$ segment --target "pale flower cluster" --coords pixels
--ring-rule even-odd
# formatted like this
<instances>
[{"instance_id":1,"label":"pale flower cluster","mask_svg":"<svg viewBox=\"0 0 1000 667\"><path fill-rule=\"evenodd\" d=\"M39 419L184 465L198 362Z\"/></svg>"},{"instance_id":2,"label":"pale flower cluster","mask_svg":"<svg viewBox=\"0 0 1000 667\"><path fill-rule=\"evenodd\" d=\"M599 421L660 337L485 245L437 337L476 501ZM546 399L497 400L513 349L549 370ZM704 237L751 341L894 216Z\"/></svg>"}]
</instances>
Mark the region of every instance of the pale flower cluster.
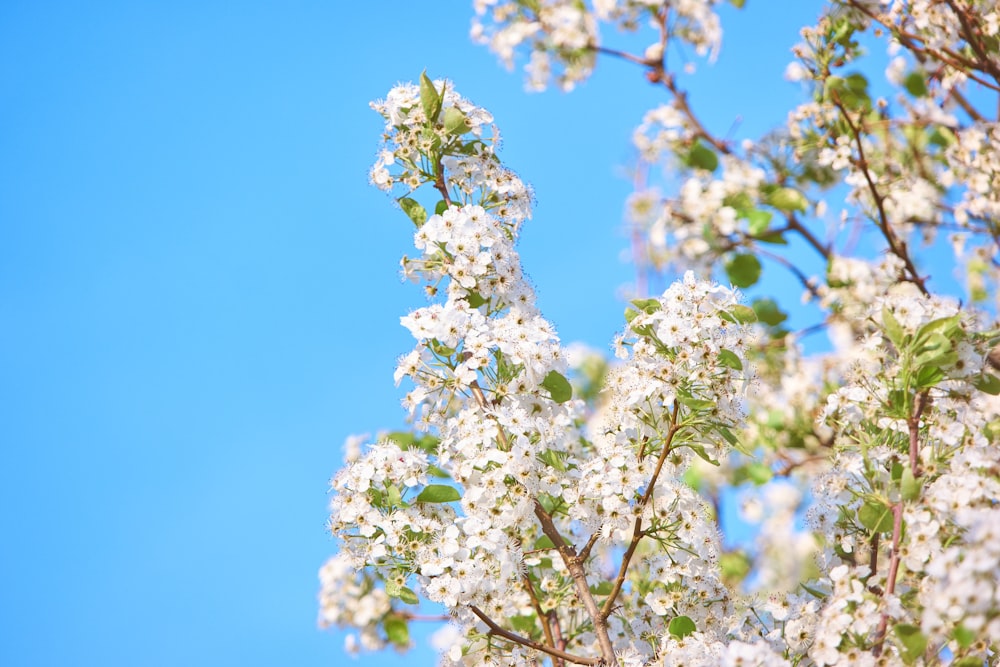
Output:
<instances>
[{"instance_id":1,"label":"pale flower cluster","mask_svg":"<svg viewBox=\"0 0 1000 667\"><path fill-rule=\"evenodd\" d=\"M600 24L607 23L620 30L635 31L644 23L656 31L656 41L646 51L646 57L656 60L664 57L659 26L666 26L670 36L691 45L698 56L715 58L721 46L722 30L718 15L712 10L719 0L594 0L590 3L574 0L542 0L538 2L524 2L513 0L474 0L475 15L471 32L473 40L488 45L508 69L513 69L518 52L523 49L530 54L525 66L527 89L537 91L544 90L553 80L566 92L591 75L601 45Z\"/></svg>"}]
</instances>

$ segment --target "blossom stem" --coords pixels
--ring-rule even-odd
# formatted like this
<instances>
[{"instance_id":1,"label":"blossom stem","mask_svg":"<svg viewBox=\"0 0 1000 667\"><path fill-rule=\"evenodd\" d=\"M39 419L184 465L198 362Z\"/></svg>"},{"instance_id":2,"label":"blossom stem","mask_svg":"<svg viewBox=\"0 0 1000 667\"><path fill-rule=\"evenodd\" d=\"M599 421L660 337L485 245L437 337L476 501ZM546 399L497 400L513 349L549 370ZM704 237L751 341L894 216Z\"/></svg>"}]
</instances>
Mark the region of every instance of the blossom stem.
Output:
<instances>
[{"instance_id":1,"label":"blossom stem","mask_svg":"<svg viewBox=\"0 0 1000 667\"><path fill-rule=\"evenodd\" d=\"M639 516L635 519L632 538L623 558L611 592L603 605L600 616L606 621L614 607L615 602L623 586L631 559L644 533L641 527L641 513L651 498L656 482L671 448L673 438L679 429L678 421L679 409L679 404L675 402L671 419L671 426L665 438L662 450L658 459L656 468L636 509Z\"/></svg>"},{"instance_id":2,"label":"blossom stem","mask_svg":"<svg viewBox=\"0 0 1000 667\"><path fill-rule=\"evenodd\" d=\"M554 524L551 516L536 498L534 502L534 512L541 524L544 533L555 544L566 567L574 581L578 597L583 604L594 625L594 631L601 649L602 657L607 664L614 664L615 658L614 648L609 636L606 616L602 614L590 591L581 560L572 547L563 538ZM596 662L586 664L596 664Z\"/></svg>"},{"instance_id":3,"label":"blossom stem","mask_svg":"<svg viewBox=\"0 0 1000 667\"><path fill-rule=\"evenodd\" d=\"M475 606L470 606L471 611L484 623L489 627L491 635L496 635L515 643L534 649L541 652L576 664L591 665L599 665L602 660L595 658L588 658L577 656L543 644L504 629L497 624L483 612Z\"/></svg>"},{"instance_id":4,"label":"blossom stem","mask_svg":"<svg viewBox=\"0 0 1000 667\"><path fill-rule=\"evenodd\" d=\"M900 562L899 546L901 537L902 525L902 502L897 502L892 508L894 518L892 544L887 584L885 594L887 596L894 595L896 580ZM888 624L888 613L883 611L876 634L876 640L872 652L875 657L881 656Z\"/></svg>"}]
</instances>

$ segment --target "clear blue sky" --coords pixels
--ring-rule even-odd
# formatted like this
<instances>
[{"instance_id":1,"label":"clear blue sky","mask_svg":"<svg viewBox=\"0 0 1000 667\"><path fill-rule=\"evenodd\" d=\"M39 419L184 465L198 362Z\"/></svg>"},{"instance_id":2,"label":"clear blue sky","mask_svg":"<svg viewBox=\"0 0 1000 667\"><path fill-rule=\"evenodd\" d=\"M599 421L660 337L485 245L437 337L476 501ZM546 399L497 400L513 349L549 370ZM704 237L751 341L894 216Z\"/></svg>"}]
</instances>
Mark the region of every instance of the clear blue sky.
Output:
<instances>
[{"instance_id":1,"label":"clear blue sky","mask_svg":"<svg viewBox=\"0 0 1000 667\"><path fill-rule=\"evenodd\" d=\"M622 260L621 210L630 186L617 169L630 161L629 136L645 110L665 99L634 67L612 61L600 65L595 79L572 94L525 95L520 73L506 74L490 53L467 40L471 2L32 2L12 0L0 4L0 458L0 665L60 666L343 665L342 635L316 630L316 570L334 548L324 529L327 480L340 464L340 442L350 433L402 426L401 393L391 383L395 358L411 345L397 318L422 301L418 290L398 282L398 260L410 244L410 224L385 195L366 185L382 123L366 104L400 80L415 80L421 70L453 79L461 93L492 110L505 136L504 158L538 193L535 219L526 224L520 250L545 312L566 339L604 348L620 325L623 306L615 291L633 275ZM820 2L750 2L741 16L726 8L726 41L718 66L702 70L691 99L714 130L725 133L741 114L740 136L778 124L801 91L780 78L800 26L816 16ZM403 664L391 654L362 664ZM413 664L434 664L426 649Z\"/></svg>"}]
</instances>

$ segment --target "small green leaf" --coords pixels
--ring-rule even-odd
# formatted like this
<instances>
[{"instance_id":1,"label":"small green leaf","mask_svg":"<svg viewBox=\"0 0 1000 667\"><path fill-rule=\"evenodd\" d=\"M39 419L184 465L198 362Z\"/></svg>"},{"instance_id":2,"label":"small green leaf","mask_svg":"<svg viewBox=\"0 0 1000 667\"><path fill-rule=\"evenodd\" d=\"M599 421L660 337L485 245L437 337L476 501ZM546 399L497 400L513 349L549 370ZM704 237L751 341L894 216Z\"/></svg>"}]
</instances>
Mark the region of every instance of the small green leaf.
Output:
<instances>
[{"instance_id":1,"label":"small green leaf","mask_svg":"<svg viewBox=\"0 0 1000 667\"><path fill-rule=\"evenodd\" d=\"M894 626L894 631L905 649L902 656L903 660L908 664L912 664L923 654L926 649L928 641L917 626L906 624L898 624Z\"/></svg>"},{"instance_id":2,"label":"small green leaf","mask_svg":"<svg viewBox=\"0 0 1000 667\"><path fill-rule=\"evenodd\" d=\"M437 91L433 83L424 70L420 77L420 94L421 104L429 122L433 123L437 121L441 109L442 101L440 93Z\"/></svg>"},{"instance_id":3,"label":"small green leaf","mask_svg":"<svg viewBox=\"0 0 1000 667\"><path fill-rule=\"evenodd\" d=\"M697 455L703 460L715 466L721 465L719 461L712 458L707 452L703 444L695 443L685 443L683 446L689 447Z\"/></svg>"},{"instance_id":4,"label":"small green leaf","mask_svg":"<svg viewBox=\"0 0 1000 667\"><path fill-rule=\"evenodd\" d=\"M383 625L387 637L392 644L399 648L404 648L409 646L410 642L407 620L397 614L387 614L383 621Z\"/></svg>"},{"instance_id":5,"label":"small green leaf","mask_svg":"<svg viewBox=\"0 0 1000 667\"><path fill-rule=\"evenodd\" d=\"M419 229L426 221L428 216L426 211L422 205L414 199L408 197L404 197L399 200L400 206L404 212Z\"/></svg>"},{"instance_id":6,"label":"small green leaf","mask_svg":"<svg viewBox=\"0 0 1000 667\"><path fill-rule=\"evenodd\" d=\"M439 200L435 206L435 214L440 215L444 213L449 207L448 203L444 200Z\"/></svg>"},{"instance_id":7,"label":"small green leaf","mask_svg":"<svg viewBox=\"0 0 1000 667\"><path fill-rule=\"evenodd\" d=\"M733 351L726 349L721 349L718 356L719 363L723 366L731 368L735 370L743 370L743 365L740 359Z\"/></svg>"},{"instance_id":8,"label":"small green leaf","mask_svg":"<svg viewBox=\"0 0 1000 667\"><path fill-rule=\"evenodd\" d=\"M904 330L899 322L888 307L883 306L882 313L882 319L885 332L897 350L902 349L904 337Z\"/></svg>"},{"instance_id":9,"label":"small green leaf","mask_svg":"<svg viewBox=\"0 0 1000 667\"><path fill-rule=\"evenodd\" d=\"M415 443L416 437L413 433L400 431L388 433L390 434L385 438L394 442L404 451L409 449Z\"/></svg>"},{"instance_id":10,"label":"small green leaf","mask_svg":"<svg viewBox=\"0 0 1000 667\"><path fill-rule=\"evenodd\" d=\"M641 313L633 308L626 308L624 312L624 316L626 323L630 323Z\"/></svg>"},{"instance_id":11,"label":"small green leaf","mask_svg":"<svg viewBox=\"0 0 1000 667\"><path fill-rule=\"evenodd\" d=\"M547 374L541 384L542 387L548 390L553 401L560 404L569 401L572 397L572 387L568 380L558 372L553 370Z\"/></svg>"},{"instance_id":12,"label":"small green leaf","mask_svg":"<svg viewBox=\"0 0 1000 667\"><path fill-rule=\"evenodd\" d=\"M477 308L483 305L489 301L483 297L477 292L469 291L466 295L466 300L471 308Z\"/></svg>"},{"instance_id":13,"label":"small green leaf","mask_svg":"<svg viewBox=\"0 0 1000 667\"><path fill-rule=\"evenodd\" d=\"M953 632L953 636L956 641L963 648L967 648L976 642L976 633L968 629L961 625L958 625Z\"/></svg>"},{"instance_id":14,"label":"small green leaf","mask_svg":"<svg viewBox=\"0 0 1000 667\"><path fill-rule=\"evenodd\" d=\"M444 110L442 119L445 130L450 134L455 135L459 135L463 134L471 129L471 125L466 115L457 107L451 106Z\"/></svg>"},{"instance_id":15,"label":"small green leaf","mask_svg":"<svg viewBox=\"0 0 1000 667\"><path fill-rule=\"evenodd\" d=\"M977 389L993 396L1000 395L1000 379L990 373L984 373L980 376L971 381Z\"/></svg>"},{"instance_id":16,"label":"small green leaf","mask_svg":"<svg viewBox=\"0 0 1000 667\"><path fill-rule=\"evenodd\" d=\"M776 326L787 320L787 314L780 310L780 309L774 300L768 298L764 299L757 299L753 302L752 307L758 321L770 326Z\"/></svg>"},{"instance_id":17,"label":"small green leaf","mask_svg":"<svg viewBox=\"0 0 1000 667\"><path fill-rule=\"evenodd\" d=\"M686 637L696 631L696 626L692 619L686 616L677 616L671 620L668 626L668 630L671 635L679 639Z\"/></svg>"},{"instance_id":18,"label":"small green leaf","mask_svg":"<svg viewBox=\"0 0 1000 667\"><path fill-rule=\"evenodd\" d=\"M565 472L567 469L565 462L560 454L553 450L547 449L538 456L540 460L549 466L561 472Z\"/></svg>"},{"instance_id":19,"label":"small green leaf","mask_svg":"<svg viewBox=\"0 0 1000 667\"><path fill-rule=\"evenodd\" d=\"M387 499L391 507L401 507L403 504L400 489L395 485L389 485L387 489Z\"/></svg>"},{"instance_id":20,"label":"small green leaf","mask_svg":"<svg viewBox=\"0 0 1000 667\"><path fill-rule=\"evenodd\" d=\"M427 469L428 474L434 477L443 479L447 479L451 477L449 473L444 470L436 465L430 464Z\"/></svg>"},{"instance_id":21,"label":"small green leaf","mask_svg":"<svg viewBox=\"0 0 1000 667\"><path fill-rule=\"evenodd\" d=\"M758 281L761 273L761 265L758 259L754 255L748 254L738 254L725 264L725 270L733 285L742 288L750 287Z\"/></svg>"},{"instance_id":22,"label":"small green leaf","mask_svg":"<svg viewBox=\"0 0 1000 667\"><path fill-rule=\"evenodd\" d=\"M533 549L538 550L549 549L554 547L554 543L551 538L545 535L543 535L538 538L534 544Z\"/></svg>"},{"instance_id":23,"label":"small green leaf","mask_svg":"<svg viewBox=\"0 0 1000 667\"><path fill-rule=\"evenodd\" d=\"M632 300L630 303L643 312L650 314L654 313L660 310L662 306L658 299L651 298L649 299L640 299Z\"/></svg>"},{"instance_id":24,"label":"small green leaf","mask_svg":"<svg viewBox=\"0 0 1000 667\"><path fill-rule=\"evenodd\" d=\"M768 232L755 237L755 240L765 243L776 245L788 245L788 241L782 233L774 231L772 232Z\"/></svg>"},{"instance_id":25,"label":"small green leaf","mask_svg":"<svg viewBox=\"0 0 1000 667\"><path fill-rule=\"evenodd\" d=\"M915 97L923 97L928 94L928 90L926 76L922 71L917 70L908 74L904 80L903 85L908 92Z\"/></svg>"},{"instance_id":26,"label":"small green leaf","mask_svg":"<svg viewBox=\"0 0 1000 667\"><path fill-rule=\"evenodd\" d=\"M709 409L715 406L715 402L710 400L696 398L689 395L678 394L677 401L683 405L697 411L701 411Z\"/></svg>"},{"instance_id":27,"label":"small green leaf","mask_svg":"<svg viewBox=\"0 0 1000 667\"><path fill-rule=\"evenodd\" d=\"M755 462L746 466L747 470L747 476L754 484L759 486L765 484L771 480L773 476L773 472L769 467L762 463Z\"/></svg>"},{"instance_id":28,"label":"small green leaf","mask_svg":"<svg viewBox=\"0 0 1000 667\"><path fill-rule=\"evenodd\" d=\"M398 588L397 594L393 596L399 599L406 604L415 605L419 603L419 599L415 592L407 587L403 586Z\"/></svg>"},{"instance_id":29,"label":"small green leaf","mask_svg":"<svg viewBox=\"0 0 1000 667\"><path fill-rule=\"evenodd\" d=\"M746 4L746 0L729 0L732 5L736 8L738 9L742 9L745 5Z\"/></svg>"},{"instance_id":30,"label":"small green leaf","mask_svg":"<svg viewBox=\"0 0 1000 667\"><path fill-rule=\"evenodd\" d=\"M754 236L758 236L764 233L768 228L773 217L773 212L760 209L753 209L747 215L749 233Z\"/></svg>"},{"instance_id":31,"label":"small green leaf","mask_svg":"<svg viewBox=\"0 0 1000 667\"><path fill-rule=\"evenodd\" d=\"M971 656L966 656L949 663L949 667L982 667L988 663L981 657Z\"/></svg>"},{"instance_id":32,"label":"small green leaf","mask_svg":"<svg viewBox=\"0 0 1000 667\"><path fill-rule=\"evenodd\" d=\"M753 323L758 321L757 315L753 309L739 303L728 311L721 311L719 314L724 320L740 324L744 324Z\"/></svg>"},{"instance_id":33,"label":"small green leaf","mask_svg":"<svg viewBox=\"0 0 1000 667\"><path fill-rule=\"evenodd\" d=\"M536 615L518 615L516 616L512 616L509 620L512 628L516 631L525 634L529 634L536 630L538 626L538 620Z\"/></svg>"},{"instance_id":34,"label":"small green leaf","mask_svg":"<svg viewBox=\"0 0 1000 667\"><path fill-rule=\"evenodd\" d=\"M800 587L804 589L808 593L814 597L820 600L824 600L827 596L827 594L819 590L800 583Z\"/></svg>"},{"instance_id":35,"label":"small green leaf","mask_svg":"<svg viewBox=\"0 0 1000 667\"><path fill-rule=\"evenodd\" d=\"M714 151L699 140L690 150L684 159L685 164L690 167L713 171L718 167L719 161L718 157Z\"/></svg>"},{"instance_id":36,"label":"small green leaf","mask_svg":"<svg viewBox=\"0 0 1000 667\"><path fill-rule=\"evenodd\" d=\"M777 209L786 212L791 212L796 211L803 212L807 210L808 206L808 201L804 195L799 191L790 187L781 187L770 193L767 198L767 203Z\"/></svg>"},{"instance_id":37,"label":"small green leaf","mask_svg":"<svg viewBox=\"0 0 1000 667\"><path fill-rule=\"evenodd\" d=\"M416 502L423 503L445 503L460 500L461 496L457 489L449 485L430 484L425 487L416 498Z\"/></svg>"},{"instance_id":38,"label":"small green leaf","mask_svg":"<svg viewBox=\"0 0 1000 667\"><path fill-rule=\"evenodd\" d=\"M900 480L900 489L902 498L907 501L912 501L917 500L920 496L923 480L915 478L914 474L908 465L903 468Z\"/></svg>"},{"instance_id":39,"label":"small green leaf","mask_svg":"<svg viewBox=\"0 0 1000 667\"><path fill-rule=\"evenodd\" d=\"M610 582L606 581L602 581L595 586L590 586L591 594L599 596L606 596L610 594L613 590L613 586Z\"/></svg>"},{"instance_id":40,"label":"small green leaf","mask_svg":"<svg viewBox=\"0 0 1000 667\"><path fill-rule=\"evenodd\" d=\"M866 528L874 533L880 533L887 532L893 528L893 516L891 510L884 503L874 500L869 500L858 509L857 514L859 522Z\"/></svg>"},{"instance_id":41,"label":"small green leaf","mask_svg":"<svg viewBox=\"0 0 1000 667\"><path fill-rule=\"evenodd\" d=\"M945 374L942 368L936 365L924 365L917 371L914 387L918 389L923 389L936 386L945 378ZM943 365L948 365L943 359L939 362Z\"/></svg>"}]
</instances>

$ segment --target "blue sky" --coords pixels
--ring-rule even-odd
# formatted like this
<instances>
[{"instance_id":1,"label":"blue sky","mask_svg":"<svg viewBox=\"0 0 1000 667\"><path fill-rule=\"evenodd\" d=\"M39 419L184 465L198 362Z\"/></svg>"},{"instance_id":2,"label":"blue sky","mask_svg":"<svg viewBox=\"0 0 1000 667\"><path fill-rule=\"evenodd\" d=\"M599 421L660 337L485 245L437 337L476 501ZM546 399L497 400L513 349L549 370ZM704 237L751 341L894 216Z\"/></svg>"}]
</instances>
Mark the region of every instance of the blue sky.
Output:
<instances>
[{"instance_id":1,"label":"blue sky","mask_svg":"<svg viewBox=\"0 0 1000 667\"><path fill-rule=\"evenodd\" d=\"M417 288L399 283L398 260L410 245L410 224L386 196L366 184L382 124L366 103L423 70L452 79L460 92L493 112L506 140L502 156L537 192L535 219L526 224L520 249L543 309L564 337L605 349L622 322L618 288L630 280L621 225L631 129L664 97L626 63L603 62L594 80L570 94L525 95L520 73L505 73L490 53L467 40L471 3L4 2L0 7L0 517L0 665L343 665L342 635L316 630L316 570L334 548L324 529L327 481L340 464L340 445L347 434L403 426L400 393L391 383L395 358L411 346L398 318L423 301ZM751 0L743 13L725 9L726 39L720 61L691 82L692 102L715 131L726 133L740 114L739 137L779 124L802 91L780 78L800 26L816 16L820 2L770 3ZM402 664L389 655L364 659L365 665ZM418 662L433 665L431 653L421 650Z\"/></svg>"}]
</instances>

